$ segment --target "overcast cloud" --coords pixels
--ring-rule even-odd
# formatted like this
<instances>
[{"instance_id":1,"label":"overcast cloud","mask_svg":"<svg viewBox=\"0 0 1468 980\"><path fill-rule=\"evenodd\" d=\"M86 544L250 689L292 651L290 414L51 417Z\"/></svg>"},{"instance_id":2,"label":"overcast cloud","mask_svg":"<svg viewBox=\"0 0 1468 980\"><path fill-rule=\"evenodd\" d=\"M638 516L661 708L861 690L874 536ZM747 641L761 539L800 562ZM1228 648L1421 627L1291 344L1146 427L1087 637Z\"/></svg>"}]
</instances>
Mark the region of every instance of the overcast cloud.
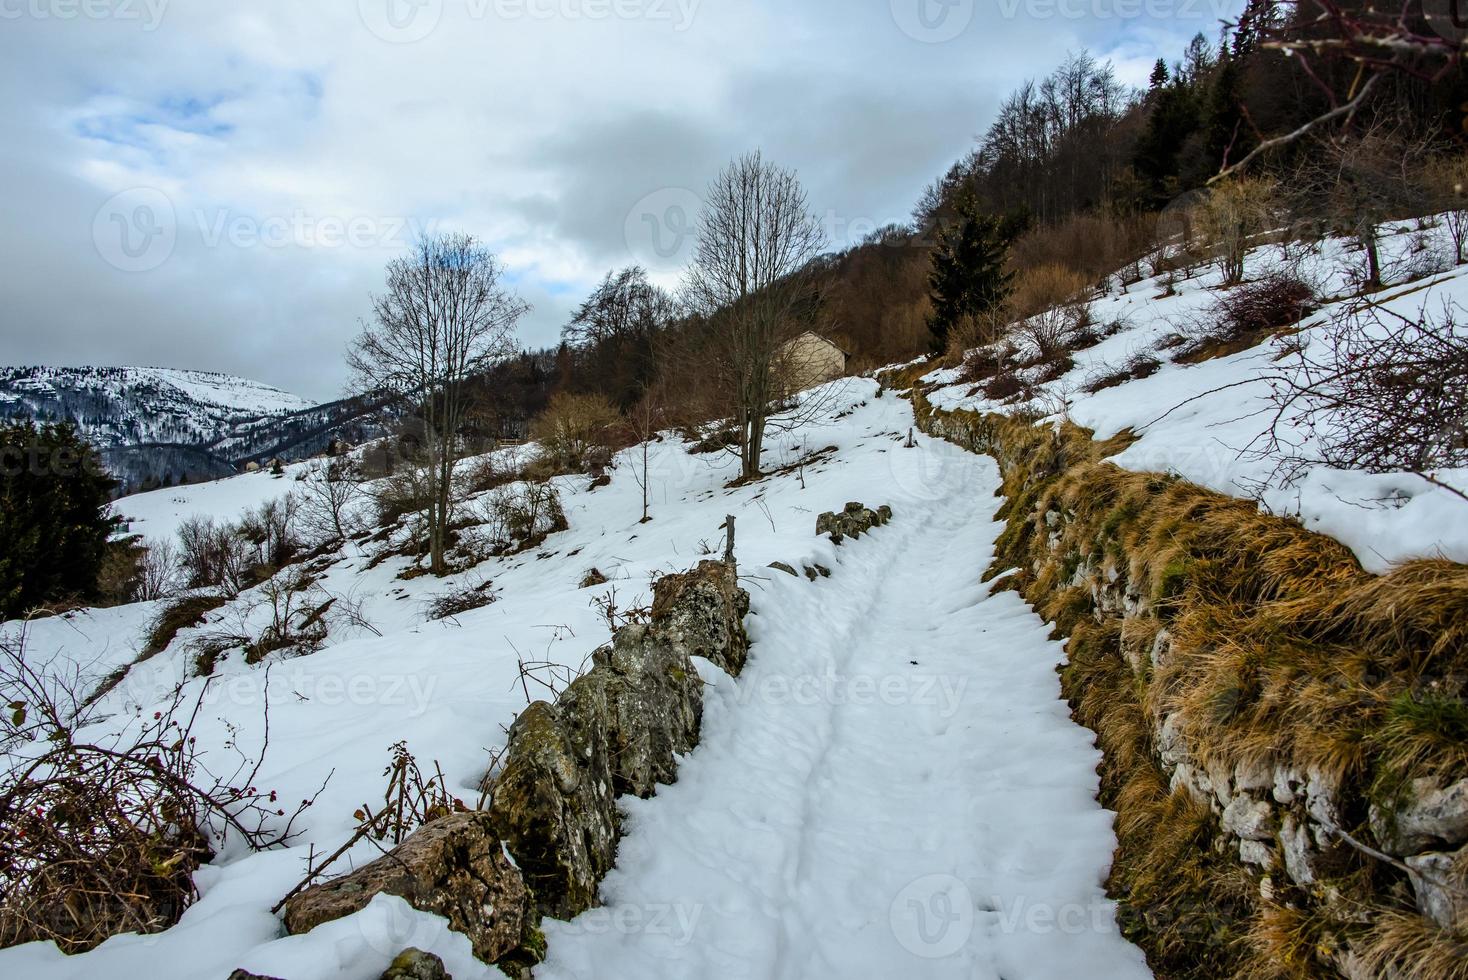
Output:
<instances>
[{"instance_id":1,"label":"overcast cloud","mask_svg":"<svg viewBox=\"0 0 1468 980\"><path fill-rule=\"evenodd\" d=\"M967 149L1006 92L1082 47L1114 63L1125 80L1140 85L1158 54L1175 57L1186 38L1201 30L1212 37L1240 0L302 0L0 0L0 352L0 363L160 365L237 373L319 399L336 397L345 382L341 358L387 262L422 229L472 231L500 253L519 291L536 307L520 331L527 346L554 342L569 310L608 269L638 261L675 283L700 189L729 157L755 147L800 173L836 248L887 222L905 219L923 188Z\"/></svg>"}]
</instances>

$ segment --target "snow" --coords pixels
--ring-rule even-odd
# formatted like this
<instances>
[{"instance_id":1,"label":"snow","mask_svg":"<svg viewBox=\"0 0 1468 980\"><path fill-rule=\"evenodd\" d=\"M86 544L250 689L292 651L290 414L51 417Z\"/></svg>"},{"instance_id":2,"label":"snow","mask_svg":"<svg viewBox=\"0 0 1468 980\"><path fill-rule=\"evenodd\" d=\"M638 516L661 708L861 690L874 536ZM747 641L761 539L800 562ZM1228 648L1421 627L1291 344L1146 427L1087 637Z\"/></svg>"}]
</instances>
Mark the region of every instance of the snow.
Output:
<instances>
[{"instance_id":1,"label":"snow","mask_svg":"<svg viewBox=\"0 0 1468 980\"><path fill-rule=\"evenodd\" d=\"M355 599L374 630L337 620L320 652L249 667L237 651L223 657L210 684L191 677L190 641L211 631L257 631L266 614L258 588L232 601L126 677L99 705L104 731L136 724L179 683L206 702L196 732L208 759L224 762L232 730L246 753L259 753L269 704L269 748L256 783L293 802L322 790L291 848L252 855L231 844L195 876L202 895L177 926L153 936L118 936L89 953L63 958L50 943L0 950L0 976L73 978L146 972L152 980L222 979L237 967L294 980L371 980L407 944L442 955L456 980L500 976L472 959L462 935L390 898L304 937L286 937L269 909L302 877L309 854L331 853L352 835L356 807L381 798L388 747L402 739L422 763L439 762L453 790L472 805L489 757L524 704L518 656L576 667L611 635L593 601L614 591L621 607L648 603L652 577L690 567L721 544L724 514L736 515L742 579L753 594L751 665L739 682L710 677L706 743L689 756L683 781L633 809L629 856L661 839L658 862L610 882L615 895L670 907L690 896L708 904L693 928L709 963L747 948L751 964L819 977L869 954L871 971L899 962L906 904L893 905L910 883L950 874L980 903L1000 900L1000 916L978 910L963 945L946 960L906 953L907 975L1017 964L1090 963L1093 976L1142 977L1141 957L1117 937L1100 889L1112 845L1109 817L1094 800L1097 755L1088 733L1069 722L1053 670L1063 652L1013 596L988 597L977 581L995 532L992 463L919 435L917 449L902 448L913 419L908 404L862 378L836 385L820 424L770 436L766 467L782 467L831 446L835 453L749 486L727 489L738 468L731 455L696 455L672 435L651 446L652 523L642 525L637 450L619 457L610 486L591 491L584 477L557 480L570 527L524 555L493 559L448 579L398 577L412 562L397 556L372 564L373 545L348 544L318 579L319 588ZM295 484L255 474L125 499L121 506L145 535L158 538L196 511L226 520ZM128 607L85 641L60 622L46 625L45 656L125 662L148 609ZM909 683L901 703L844 704L769 693L780 677L832 675ZM593 952L575 933L598 934L596 917L549 929L557 958L544 975L571 975L576 957L605 956L641 963L664 947L616 942ZM840 548L813 534L816 516L853 500L894 506L894 522ZM491 580L498 602L441 622L427 622L426 605L437 594ZM1052 907L1093 910L1100 926L1075 936L1032 934L1023 915ZM764 567L773 560L830 567L832 578L813 583ZM378 855L371 843L358 845L336 871ZM578 583L595 566L612 581L583 591ZM1005 927L1017 902L1022 925ZM707 880L689 892L698 868Z\"/></svg>"},{"instance_id":2,"label":"snow","mask_svg":"<svg viewBox=\"0 0 1468 980\"><path fill-rule=\"evenodd\" d=\"M313 407L313 402L261 382L215 373L156 367L80 368L31 368L0 367L0 376L35 371L40 373L13 382L17 391L55 393L58 387L120 392L135 388L144 388L158 398L192 401L200 406L258 415L283 414Z\"/></svg>"},{"instance_id":3,"label":"snow","mask_svg":"<svg viewBox=\"0 0 1468 980\"><path fill-rule=\"evenodd\" d=\"M684 763L679 780L650 801L629 801L630 831L602 891L609 906L545 928L551 957L535 974L544 980L603 977L833 978L914 976L967 978L1150 977L1141 953L1119 937L1102 885L1115 844L1110 816L1096 804L1098 751L1061 702L1056 666L1064 659L1062 645L1047 640L1047 626L1011 592L992 596L977 581L1002 526L992 520L999 478L993 462L927 441L911 455L941 457L925 508L903 499L893 523L838 550L831 578L812 584L777 573L756 600L750 628L756 654L738 682L713 673L701 744Z\"/></svg>"},{"instance_id":4,"label":"snow","mask_svg":"<svg viewBox=\"0 0 1468 980\"><path fill-rule=\"evenodd\" d=\"M652 522L643 525L638 449L618 457L610 486L592 490L584 477L556 480L570 527L525 554L493 559L444 580L412 575L409 557L378 558L376 542L353 542L323 560L314 588L360 610L360 617L335 616L319 652L247 666L239 650L223 654L209 683L193 676L193 642L215 633L258 635L271 613L259 587L231 600L156 656L135 664L155 603L79 612L25 626L32 660L80 678L83 689L131 663L122 683L98 702L97 736L138 725L180 684L205 704L196 731L208 764L262 751L269 708L269 746L257 782L293 802L320 792L291 848L247 854L233 841L194 876L201 896L176 926L154 936L118 935L89 953L65 957L50 943L0 950L0 975L69 979L146 973L150 980L221 980L237 967L290 980L375 980L395 954L410 944L441 955L456 980L497 977L444 922L388 897L306 936L286 937L271 907L301 878L311 854L331 853L353 834L356 807L380 798L389 747L401 739L423 764L439 763L453 791L472 804L488 761L526 701L518 666L522 656L577 669L611 634L595 603L614 597L620 608L647 604L653 577L687 568L721 546L724 515L736 515L742 582L752 592L751 661L737 681L708 666L703 742L684 761L679 780L647 801L626 801L629 834L602 892L609 906L546 928L551 956L537 977L1093 977L1124 980L1149 976L1140 952L1120 937L1103 886L1114 845L1111 815L1096 802L1098 753L1091 735L1071 721L1054 671L1066 653L1020 598L979 584L998 534L995 463L919 434L910 449L911 407L863 378L810 395L828 401L818 425L770 433L765 465L779 474L731 489L738 463L728 455L697 455L671 434L650 447ZM1048 388L1042 402L1107 436L1130 427L1141 437L1115 461L1133 469L1170 471L1336 535L1377 571L1402 558L1440 553L1468 560L1468 526L1459 500L1409 474L1368 475L1314 468L1286 481L1269 454L1249 454L1275 351L1264 347L1190 366L1166 362L1155 376L1085 396L1085 378L1157 343L1214 299L1217 276L1209 272L1162 298L1163 283L1149 279L1093 303L1095 318L1123 326ZM116 507L148 541L168 540L195 514L228 521L295 488L306 463L278 479L264 472L125 498ZM894 507L893 522L839 547L813 533L816 516L850 501ZM1413 314L1426 301L1468 302L1468 272L1460 269L1394 291L1386 302ZM1335 241L1301 264L1328 296L1342 293L1351 253ZM434 623L426 612L435 595L492 582L494 604ZM997 411L949 372L933 374L935 404ZM259 399L209 380L182 381L192 399ZM1403 225L1387 244L1396 266L1414 254L1419 232ZM811 582L766 567L772 561L829 567L832 577ZM359 865L379 852L364 842L333 870ZM1273 249L1250 256L1254 275L1282 261ZM590 590L578 585L593 566L611 580ZM1311 344L1334 302L1303 330Z\"/></svg>"},{"instance_id":5,"label":"snow","mask_svg":"<svg viewBox=\"0 0 1468 980\"><path fill-rule=\"evenodd\" d=\"M288 465L284 468L285 476L278 477L265 470L224 479L156 490L122 497L113 504L112 513L125 521L122 530L130 534L140 534L147 541L176 540L179 527L191 518L211 515L231 520L270 501L282 499L295 488L297 478L315 470L315 464L309 462Z\"/></svg>"},{"instance_id":6,"label":"snow","mask_svg":"<svg viewBox=\"0 0 1468 980\"><path fill-rule=\"evenodd\" d=\"M1129 428L1141 438L1111 461L1131 470L1169 472L1226 494L1257 499L1264 511L1296 517L1308 528L1335 537L1351 548L1366 569L1379 573L1406 559L1441 556L1468 562L1468 503L1410 473L1374 475L1309 465L1295 475L1281 469L1281 454L1262 450L1258 440L1273 408L1267 376L1281 371L1278 345L1267 345L1192 365L1172 363L1157 342L1183 328L1217 297L1221 277L1212 269L1176 285L1176 295L1166 296L1161 278L1147 279L1090 304L1099 323L1121 322L1123 330L1075 356L1076 367L1044 388L1037 403L1043 413L1063 414L1105 439ZM1246 267L1250 279L1287 267L1312 283L1328 302L1304 323L1299 340L1308 345L1321 343L1322 325L1346 307L1347 268L1360 258L1341 240L1328 240L1319 253L1286 262L1277 245L1251 251ZM1441 316L1444 303L1468 308L1467 265L1417 281L1390 286L1378 300L1383 310L1414 316ZM1441 228L1420 229L1412 222L1389 226L1382 246L1387 268L1402 270L1448 247ZM1081 389L1088 380L1140 353L1152 353L1164 362L1158 373L1089 395ZM1012 412L960 383L952 372L928 377L941 386L929 399L938 407ZM1308 453L1320 434L1291 428L1299 415L1286 415L1283 430L1297 432L1299 448ZM1437 477L1458 488L1468 488L1468 471L1443 470Z\"/></svg>"}]
</instances>

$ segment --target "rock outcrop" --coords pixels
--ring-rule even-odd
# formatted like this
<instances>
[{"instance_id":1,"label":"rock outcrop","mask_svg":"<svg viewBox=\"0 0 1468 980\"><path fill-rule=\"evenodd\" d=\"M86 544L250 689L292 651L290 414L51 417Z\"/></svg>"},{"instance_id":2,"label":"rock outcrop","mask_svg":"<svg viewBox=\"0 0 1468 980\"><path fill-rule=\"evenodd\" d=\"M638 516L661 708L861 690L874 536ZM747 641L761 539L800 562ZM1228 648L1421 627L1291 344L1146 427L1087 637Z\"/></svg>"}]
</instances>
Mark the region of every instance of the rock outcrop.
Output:
<instances>
[{"instance_id":1,"label":"rock outcrop","mask_svg":"<svg viewBox=\"0 0 1468 980\"><path fill-rule=\"evenodd\" d=\"M507 858L488 814L480 812L455 814L425 825L390 853L348 875L303 891L285 904L284 920L289 933L302 934L318 925L362 910L378 893L400 896L416 909L447 918L450 927L468 937L478 958L492 964L520 949L528 929L534 924L529 895L519 870Z\"/></svg>"},{"instance_id":2,"label":"rock outcrop","mask_svg":"<svg viewBox=\"0 0 1468 980\"><path fill-rule=\"evenodd\" d=\"M432 954L410 947L398 956L379 980L452 980L440 958Z\"/></svg>"},{"instance_id":3,"label":"rock outcrop","mask_svg":"<svg viewBox=\"0 0 1468 980\"><path fill-rule=\"evenodd\" d=\"M748 649L748 640L742 622L749 610L749 595L737 583L737 566L707 559L688 572L666 576L655 582L651 618L651 633L657 640L688 656L704 657L732 676L738 676L743 668Z\"/></svg>"},{"instance_id":4,"label":"rock outcrop","mask_svg":"<svg viewBox=\"0 0 1468 980\"><path fill-rule=\"evenodd\" d=\"M816 520L816 534L828 534L834 544L840 545L846 537L857 538L875 528L885 524L894 516L890 506L883 505L873 511L857 501L846 504L841 513L823 513Z\"/></svg>"},{"instance_id":5,"label":"rock outcrop","mask_svg":"<svg viewBox=\"0 0 1468 980\"><path fill-rule=\"evenodd\" d=\"M703 657L734 675L744 666L749 644L742 622L750 606L733 565L708 560L689 572L665 577L656 583L650 622L619 628L611 643L592 654L592 667L551 702L532 703L513 723L500 771L491 778L489 811L452 815L423 826L391 853L349 875L305 890L285 904L285 924L293 935L360 910L377 894L400 895L417 909L446 917L451 928L468 936L478 959L503 966L531 964L544 955L539 916L571 917L598 904L597 885L614 864L621 823L618 796L647 797L676 778L678 759L697 744L702 711L702 681L691 657ZM442 976L442 964L424 953L394 964L393 980L434 980Z\"/></svg>"},{"instance_id":6,"label":"rock outcrop","mask_svg":"<svg viewBox=\"0 0 1468 980\"><path fill-rule=\"evenodd\" d=\"M531 888L539 913L566 919L597 904L597 885L614 863L621 818L615 799L623 795L650 797L658 785L675 781L679 757L696 746L702 711L702 683L691 657L703 657L734 676L743 668L749 646L742 621L749 608L749 595L737 585L737 568L731 564L707 560L689 572L667 576L655 583L650 623L620 628L611 644L593 653L591 670L571 684L553 703L539 702L529 707L512 726L503 768L493 788L491 810L494 823Z\"/></svg>"}]
</instances>

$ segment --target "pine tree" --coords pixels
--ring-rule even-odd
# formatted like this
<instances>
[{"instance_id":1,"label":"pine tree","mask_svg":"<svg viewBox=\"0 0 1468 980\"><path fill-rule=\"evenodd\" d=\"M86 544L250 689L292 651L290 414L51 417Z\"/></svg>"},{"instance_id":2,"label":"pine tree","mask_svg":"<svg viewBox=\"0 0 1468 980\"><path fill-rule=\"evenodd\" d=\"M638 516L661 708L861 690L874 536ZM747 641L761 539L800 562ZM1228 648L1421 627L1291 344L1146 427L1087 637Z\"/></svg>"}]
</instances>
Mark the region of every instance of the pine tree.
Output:
<instances>
[{"instance_id":1,"label":"pine tree","mask_svg":"<svg viewBox=\"0 0 1468 980\"><path fill-rule=\"evenodd\" d=\"M980 214L970 198L959 204L956 223L942 232L933 254L929 281L933 310L928 322L936 350L945 350L950 330L965 318L981 316L998 308L1009 295L1012 274L1005 269L1008 252L1008 239L1005 234L1006 222L992 215Z\"/></svg>"},{"instance_id":2,"label":"pine tree","mask_svg":"<svg viewBox=\"0 0 1468 980\"><path fill-rule=\"evenodd\" d=\"M1242 114L1242 80L1239 59L1225 56L1220 62L1209 89L1204 128L1204 147L1208 169L1214 173L1227 162L1238 161L1252 148L1253 139Z\"/></svg>"},{"instance_id":3,"label":"pine tree","mask_svg":"<svg viewBox=\"0 0 1468 980\"><path fill-rule=\"evenodd\" d=\"M45 603L75 597L84 599L96 597L98 577L115 520L106 513L116 482L104 472L97 454L68 424L42 426L26 421L0 428L0 618L15 618Z\"/></svg>"},{"instance_id":4,"label":"pine tree","mask_svg":"<svg viewBox=\"0 0 1468 980\"><path fill-rule=\"evenodd\" d=\"M1156 93L1168 84L1170 75L1164 58L1158 58L1150 76L1150 91Z\"/></svg>"}]
</instances>

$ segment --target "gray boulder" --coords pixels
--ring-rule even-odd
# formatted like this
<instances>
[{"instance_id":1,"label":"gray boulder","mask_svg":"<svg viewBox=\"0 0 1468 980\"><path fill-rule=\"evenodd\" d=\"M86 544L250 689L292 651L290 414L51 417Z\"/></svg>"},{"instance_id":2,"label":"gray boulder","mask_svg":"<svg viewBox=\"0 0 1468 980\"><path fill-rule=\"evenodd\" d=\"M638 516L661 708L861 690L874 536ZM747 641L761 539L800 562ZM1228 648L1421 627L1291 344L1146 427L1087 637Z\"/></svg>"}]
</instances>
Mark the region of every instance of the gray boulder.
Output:
<instances>
[{"instance_id":1,"label":"gray boulder","mask_svg":"<svg viewBox=\"0 0 1468 980\"><path fill-rule=\"evenodd\" d=\"M886 524L892 518L892 510L887 504L873 510L858 502L851 502L839 513L823 513L816 520L816 534L828 534L833 543L839 545L847 537L857 538L876 527Z\"/></svg>"},{"instance_id":2,"label":"gray boulder","mask_svg":"<svg viewBox=\"0 0 1468 980\"><path fill-rule=\"evenodd\" d=\"M478 958L489 964L517 951L534 924L527 889L520 871L506 857L488 814L480 812L455 814L423 826L390 853L348 875L308 889L290 899L285 908L285 925L290 934L303 934L325 922L332 921L361 910L378 894L398 895L418 910L444 917L452 928L468 937Z\"/></svg>"}]
</instances>

